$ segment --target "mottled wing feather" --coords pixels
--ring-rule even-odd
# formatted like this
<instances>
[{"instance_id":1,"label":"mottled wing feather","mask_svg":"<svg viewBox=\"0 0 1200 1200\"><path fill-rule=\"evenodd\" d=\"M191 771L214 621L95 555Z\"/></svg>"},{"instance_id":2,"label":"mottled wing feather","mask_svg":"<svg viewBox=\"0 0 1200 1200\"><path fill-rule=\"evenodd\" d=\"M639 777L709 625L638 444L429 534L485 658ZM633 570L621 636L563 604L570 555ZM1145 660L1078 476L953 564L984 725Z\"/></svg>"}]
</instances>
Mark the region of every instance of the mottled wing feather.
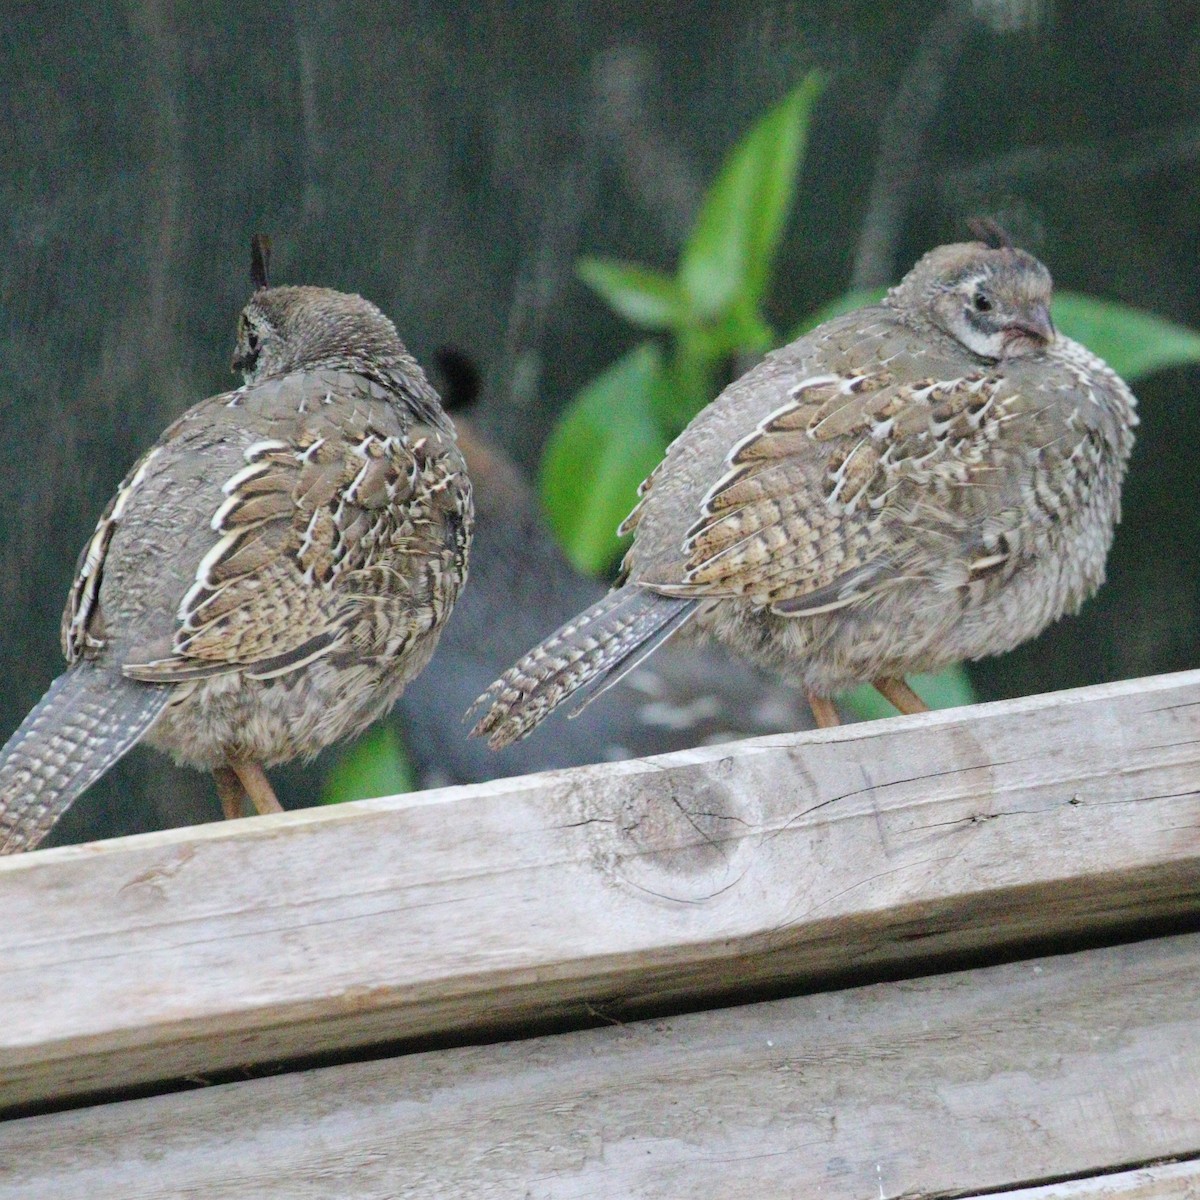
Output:
<instances>
[{"instance_id":1,"label":"mottled wing feather","mask_svg":"<svg viewBox=\"0 0 1200 1200\"><path fill-rule=\"evenodd\" d=\"M274 674L343 647L343 639L353 636L355 655L398 655L411 638L436 626L454 600L441 584L454 577L451 561L456 553L436 517L421 510L446 467L443 444L433 433L410 444L367 423L353 442L309 432L290 445L262 444L247 451L248 471L213 519L219 538L181 605L173 658L125 668L137 677L161 679L186 675L192 662L255 666L254 675Z\"/></svg>"},{"instance_id":2,"label":"mottled wing feather","mask_svg":"<svg viewBox=\"0 0 1200 1200\"><path fill-rule=\"evenodd\" d=\"M450 433L416 421L376 382L343 372L298 380L285 396L287 380L264 384L279 391L264 437L245 446L239 463L223 483L209 519L213 537L179 603L170 654L123 663L126 676L150 682L174 682L243 668L257 677L279 674L343 647L362 657L399 654L410 640L437 627L454 603L464 573L471 498L461 458ZM62 624L68 661L103 645L103 620L97 600L106 554L125 505L157 455L164 454L189 415L170 429L123 483L84 550ZM245 404L245 388L226 402L230 407Z\"/></svg>"},{"instance_id":3,"label":"mottled wing feather","mask_svg":"<svg viewBox=\"0 0 1200 1200\"><path fill-rule=\"evenodd\" d=\"M471 516L470 489L458 450L447 438L432 431L410 443L411 459L403 470L411 483L402 503L380 511L378 521L365 531L360 545L370 550L356 556L355 565L341 583L343 613L352 619L355 654L387 658L403 652L409 641L440 626L449 615L465 578Z\"/></svg>"},{"instance_id":4,"label":"mottled wing feather","mask_svg":"<svg viewBox=\"0 0 1200 1200\"><path fill-rule=\"evenodd\" d=\"M956 378L900 382L886 368L873 372L813 375L793 386L787 399L730 449L722 475L703 498L698 517L685 536L682 579L653 585L665 593L683 596L741 595L789 614L833 609L855 601L880 580L905 571L904 540L879 538L879 527L891 520L908 520L935 530L943 520L952 525L971 504L950 492L986 486L1005 421L1035 412L1022 396L994 375L978 369Z\"/></svg>"},{"instance_id":5,"label":"mottled wing feather","mask_svg":"<svg viewBox=\"0 0 1200 1200\"><path fill-rule=\"evenodd\" d=\"M63 654L69 664L73 664L88 654L99 653L106 645L104 625L98 606L99 589L103 576L103 567L109 546L134 491L145 477L152 463L162 452L162 447L178 429L178 421L167 429L159 443L141 457L124 479L102 514L92 535L81 551L61 622L60 638Z\"/></svg>"}]
</instances>

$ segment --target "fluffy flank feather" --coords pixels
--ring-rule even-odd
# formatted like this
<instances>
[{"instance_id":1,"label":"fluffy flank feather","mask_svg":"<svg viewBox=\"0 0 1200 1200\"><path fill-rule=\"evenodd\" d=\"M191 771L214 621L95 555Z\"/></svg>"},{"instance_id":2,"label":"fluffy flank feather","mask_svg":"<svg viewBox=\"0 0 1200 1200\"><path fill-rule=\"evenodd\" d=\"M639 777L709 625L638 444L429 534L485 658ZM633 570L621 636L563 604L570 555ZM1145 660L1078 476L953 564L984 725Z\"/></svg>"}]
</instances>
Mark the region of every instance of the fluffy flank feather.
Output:
<instances>
[{"instance_id":1,"label":"fluffy flank feather","mask_svg":"<svg viewBox=\"0 0 1200 1200\"><path fill-rule=\"evenodd\" d=\"M488 745L497 750L527 735L566 699L579 690L591 686L591 694L585 704L606 690L607 679L636 655L638 662L681 627L695 610L697 601L666 596L628 585L614 591L567 623L516 663L475 702L469 716L485 705L488 709L473 729L472 736L488 736Z\"/></svg>"},{"instance_id":2,"label":"fluffy flank feather","mask_svg":"<svg viewBox=\"0 0 1200 1200\"><path fill-rule=\"evenodd\" d=\"M170 698L172 688L150 686L121 678L118 673L86 665L71 669L56 679L0 752L0 855L33 849L45 836L78 795L126 753L141 738Z\"/></svg>"}]
</instances>

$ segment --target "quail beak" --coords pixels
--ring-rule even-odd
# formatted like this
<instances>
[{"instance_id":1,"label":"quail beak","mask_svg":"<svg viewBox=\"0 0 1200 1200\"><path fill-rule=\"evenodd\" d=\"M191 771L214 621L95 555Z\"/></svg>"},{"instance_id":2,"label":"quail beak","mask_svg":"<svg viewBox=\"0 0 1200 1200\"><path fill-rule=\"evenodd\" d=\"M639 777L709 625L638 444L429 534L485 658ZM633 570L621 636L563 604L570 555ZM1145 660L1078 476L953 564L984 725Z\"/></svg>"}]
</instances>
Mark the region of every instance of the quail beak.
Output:
<instances>
[{"instance_id":1,"label":"quail beak","mask_svg":"<svg viewBox=\"0 0 1200 1200\"><path fill-rule=\"evenodd\" d=\"M1039 345L1047 345L1053 341L1057 334L1047 305L1040 304L1031 307L1021 318L1008 325L1006 329L1009 339L1022 338L1032 339Z\"/></svg>"}]
</instances>

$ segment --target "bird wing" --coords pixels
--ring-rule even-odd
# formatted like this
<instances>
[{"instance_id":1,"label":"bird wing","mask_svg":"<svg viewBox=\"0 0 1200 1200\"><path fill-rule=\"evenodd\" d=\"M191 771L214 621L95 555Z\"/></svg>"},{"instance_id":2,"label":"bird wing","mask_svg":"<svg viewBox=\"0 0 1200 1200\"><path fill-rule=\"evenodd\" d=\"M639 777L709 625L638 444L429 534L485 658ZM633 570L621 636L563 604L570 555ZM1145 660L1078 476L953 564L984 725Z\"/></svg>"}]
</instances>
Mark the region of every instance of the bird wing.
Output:
<instances>
[{"instance_id":1,"label":"bird wing","mask_svg":"<svg viewBox=\"0 0 1200 1200\"><path fill-rule=\"evenodd\" d=\"M944 361L905 361L899 356L870 369L811 369L784 390L784 397L727 450L716 477L691 511L692 521L682 532L675 561L666 571L661 561L631 576L665 594L690 597L742 596L785 615L811 614L852 604L886 580L913 573L922 554L937 548L943 561L949 548L962 561L965 584L975 563L995 569L1008 555L1001 535L1021 515L1011 490L1020 482L1004 469L1012 446L1031 441L1027 434L1015 438L1014 423L1044 420L1049 443L1059 440L1050 406L999 371L974 363L959 369ZM666 469L661 469L644 484L644 495L628 524L636 528L652 514L652 500ZM676 445L685 453L686 430Z\"/></svg>"},{"instance_id":2,"label":"bird wing","mask_svg":"<svg viewBox=\"0 0 1200 1200\"><path fill-rule=\"evenodd\" d=\"M105 637L103 581L114 547L136 556L140 549L120 544L123 522L136 506L144 512L180 486L172 465L209 456L219 473L198 485L195 505L183 512L181 562L162 564L186 584L167 593L175 606L168 644L161 637L133 642L121 665L126 676L149 682L174 682L239 669L259 677L281 674L343 648L362 658L399 654L410 639L436 626L454 601L464 570L471 502L460 457L450 434L409 419L382 384L349 372L307 371L206 401L181 418L127 476L85 550L64 618L64 644L71 659ZM129 520L131 541L146 522ZM200 540L189 536L188 523L202 527Z\"/></svg>"}]
</instances>

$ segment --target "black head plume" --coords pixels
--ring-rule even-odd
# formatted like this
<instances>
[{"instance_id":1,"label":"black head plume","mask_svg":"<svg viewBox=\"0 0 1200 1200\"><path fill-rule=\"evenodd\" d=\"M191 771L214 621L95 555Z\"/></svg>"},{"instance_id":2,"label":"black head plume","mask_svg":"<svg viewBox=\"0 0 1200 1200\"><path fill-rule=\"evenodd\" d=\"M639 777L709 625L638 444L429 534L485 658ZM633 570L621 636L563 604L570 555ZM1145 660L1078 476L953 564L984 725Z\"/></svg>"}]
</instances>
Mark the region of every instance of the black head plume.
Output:
<instances>
[{"instance_id":1,"label":"black head plume","mask_svg":"<svg viewBox=\"0 0 1200 1200\"><path fill-rule=\"evenodd\" d=\"M1012 250L1016 247L1011 237L1007 232L993 217L981 216L968 219L967 225L971 235L992 249L1005 249Z\"/></svg>"},{"instance_id":2,"label":"black head plume","mask_svg":"<svg viewBox=\"0 0 1200 1200\"><path fill-rule=\"evenodd\" d=\"M255 233L251 241L251 280L255 291L269 288L268 276L271 246L270 236L262 233Z\"/></svg>"}]
</instances>

